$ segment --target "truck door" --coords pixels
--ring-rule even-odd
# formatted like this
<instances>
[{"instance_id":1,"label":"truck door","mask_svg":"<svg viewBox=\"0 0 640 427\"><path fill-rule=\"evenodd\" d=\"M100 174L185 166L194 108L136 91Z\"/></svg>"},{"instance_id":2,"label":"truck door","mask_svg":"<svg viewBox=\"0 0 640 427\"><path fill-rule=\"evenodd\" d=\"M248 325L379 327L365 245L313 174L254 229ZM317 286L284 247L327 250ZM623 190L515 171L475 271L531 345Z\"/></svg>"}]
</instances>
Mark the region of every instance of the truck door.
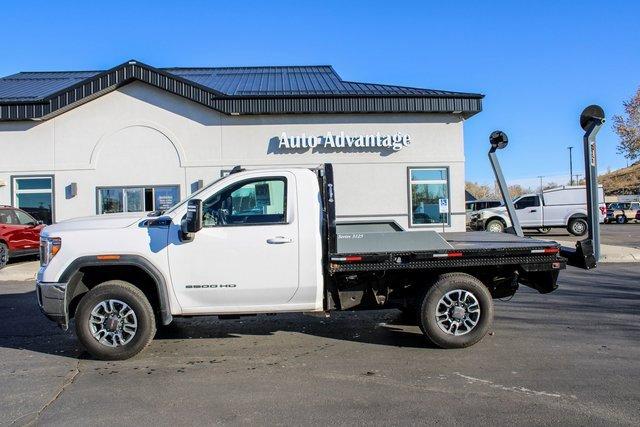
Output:
<instances>
[{"instance_id":1,"label":"truck door","mask_svg":"<svg viewBox=\"0 0 640 427\"><path fill-rule=\"evenodd\" d=\"M280 172L277 176L269 175L248 178L232 183L203 201L203 228L195 234L194 241L170 244L168 254L172 281L176 295L183 309L199 312L211 311L216 312L233 311L238 308L260 311L286 304L298 290L298 252L299 244L297 210L294 174ZM177 240L170 236L170 241Z\"/></svg>"},{"instance_id":2,"label":"truck door","mask_svg":"<svg viewBox=\"0 0 640 427\"><path fill-rule=\"evenodd\" d=\"M542 208L539 196L534 195L532 196L525 196L516 201L514 204L518 218L522 227L542 227Z\"/></svg>"}]
</instances>

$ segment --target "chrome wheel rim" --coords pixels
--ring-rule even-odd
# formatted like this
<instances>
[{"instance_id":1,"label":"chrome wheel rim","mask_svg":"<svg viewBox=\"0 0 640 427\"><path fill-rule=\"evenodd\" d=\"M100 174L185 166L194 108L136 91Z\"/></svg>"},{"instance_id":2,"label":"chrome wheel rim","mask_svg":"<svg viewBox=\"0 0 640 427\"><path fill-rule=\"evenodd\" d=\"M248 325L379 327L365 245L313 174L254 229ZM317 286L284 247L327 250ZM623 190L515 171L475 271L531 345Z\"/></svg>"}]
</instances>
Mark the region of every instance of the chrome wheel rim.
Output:
<instances>
[{"instance_id":1,"label":"chrome wheel rim","mask_svg":"<svg viewBox=\"0 0 640 427\"><path fill-rule=\"evenodd\" d=\"M5 265L8 261L8 255L7 250L4 245L0 245L0 267Z\"/></svg>"},{"instance_id":2,"label":"chrome wheel rim","mask_svg":"<svg viewBox=\"0 0 640 427\"><path fill-rule=\"evenodd\" d=\"M574 232L578 234L583 233L586 229L586 228L585 224L579 221L574 223L573 228Z\"/></svg>"},{"instance_id":3,"label":"chrome wheel rim","mask_svg":"<svg viewBox=\"0 0 640 427\"><path fill-rule=\"evenodd\" d=\"M92 336L101 344L111 347L116 347L126 345L134 338L138 326L137 317L133 309L129 305L122 301L113 299L109 299L100 302L92 309L89 321L89 324Z\"/></svg>"},{"instance_id":4,"label":"chrome wheel rim","mask_svg":"<svg viewBox=\"0 0 640 427\"><path fill-rule=\"evenodd\" d=\"M479 303L477 299L472 293L465 290L457 289L445 294L438 302L436 309L436 323L442 331L450 335L459 336L464 335L472 331L478 323L480 318L481 312Z\"/></svg>"},{"instance_id":5,"label":"chrome wheel rim","mask_svg":"<svg viewBox=\"0 0 640 427\"><path fill-rule=\"evenodd\" d=\"M502 227L499 223L495 223L495 222L489 225L488 231L491 232L502 232Z\"/></svg>"}]
</instances>

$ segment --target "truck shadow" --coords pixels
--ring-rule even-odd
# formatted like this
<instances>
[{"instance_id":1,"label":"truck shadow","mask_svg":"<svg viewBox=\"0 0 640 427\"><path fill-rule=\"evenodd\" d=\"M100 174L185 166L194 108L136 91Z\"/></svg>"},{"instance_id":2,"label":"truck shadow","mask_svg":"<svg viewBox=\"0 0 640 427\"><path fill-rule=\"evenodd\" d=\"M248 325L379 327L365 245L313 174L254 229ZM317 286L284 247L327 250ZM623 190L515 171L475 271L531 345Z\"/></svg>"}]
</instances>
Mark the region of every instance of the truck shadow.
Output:
<instances>
[{"instance_id":1,"label":"truck shadow","mask_svg":"<svg viewBox=\"0 0 640 427\"><path fill-rule=\"evenodd\" d=\"M510 302L496 301L496 328L504 337L510 333L519 337L540 334L548 338L560 334L563 340L571 339L581 341L605 340L617 335L630 344L640 342L640 300L638 264L605 265L590 273L571 268L565 272L558 290L548 295L541 295L523 286ZM431 348L416 326L406 325L400 312L395 310L335 312L329 318L308 316L300 314L261 315L233 320L219 320L215 317L177 318L171 326L159 328L155 341L183 340L186 347L193 340L213 340L234 339L250 336L271 336L281 331L342 341L396 347ZM35 291L0 294L0 348L20 349L69 358L88 358L72 331L62 331L44 317L37 308ZM144 352L138 358L145 359Z\"/></svg>"},{"instance_id":2,"label":"truck shadow","mask_svg":"<svg viewBox=\"0 0 640 427\"><path fill-rule=\"evenodd\" d=\"M259 315L232 320L220 320L215 316L187 318L177 318L171 325L159 328L154 340L185 340L185 346L191 340L201 340L232 339L244 336L271 336L278 332L291 332L339 340L398 347L430 348L417 326L404 326L401 313L395 309L373 312L345 312L335 313L329 318L320 318L298 314ZM63 357L74 358L89 358L73 333L74 324L72 323L69 331L63 331L43 316L37 308L35 290L23 293L0 294L0 348L8 348L31 351Z\"/></svg>"}]
</instances>

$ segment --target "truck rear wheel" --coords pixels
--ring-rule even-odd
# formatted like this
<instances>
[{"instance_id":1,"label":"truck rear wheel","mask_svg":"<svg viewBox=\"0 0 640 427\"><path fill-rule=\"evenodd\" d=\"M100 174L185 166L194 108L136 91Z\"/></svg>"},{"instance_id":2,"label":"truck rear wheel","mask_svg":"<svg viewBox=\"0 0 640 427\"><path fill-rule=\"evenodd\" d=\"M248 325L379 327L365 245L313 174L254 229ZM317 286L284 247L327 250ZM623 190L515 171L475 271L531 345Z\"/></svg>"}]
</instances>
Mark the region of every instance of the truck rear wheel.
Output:
<instances>
[{"instance_id":1,"label":"truck rear wheel","mask_svg":"<svg viewBox=\"0 0 640 427\"><path fill-rule=\"evenodd\" d=\"M148 300L142 291L131 284L120 280L111 280L97 286L84 295L78 305L75 317L76 333L79 340L91 355L102 360L122 360L130 358L144 349L152 340L156 331L155 316L152 308Z\"/></svg>"},{"instance_id":2,"label":"truck rear wheel","mask_svg":"<svg viewBox=\"0 0 640 427\"><path fill-rule=\"evenodd\" d=\"M425 336L434 344L444 349L462 348L470 346L478 342L485 336L492 324L493 318L493 303L491 295L486 287L476 277L463 273L448 273L439 276L436 282L426 291L418 308L418 323Z\"/></svg>"},{"instance_id":3,"label":"truck rear wheel","mask_svg":"<svg viewBox=\"0 0 640 427\"><path fill-rule=\"evenodd\" d=\"M582 236L586 234L588 229L588 225L586 219L582 218L572 218L569 222L567 229L570 233L576 236Z\"/></svg>"}]
</instances>

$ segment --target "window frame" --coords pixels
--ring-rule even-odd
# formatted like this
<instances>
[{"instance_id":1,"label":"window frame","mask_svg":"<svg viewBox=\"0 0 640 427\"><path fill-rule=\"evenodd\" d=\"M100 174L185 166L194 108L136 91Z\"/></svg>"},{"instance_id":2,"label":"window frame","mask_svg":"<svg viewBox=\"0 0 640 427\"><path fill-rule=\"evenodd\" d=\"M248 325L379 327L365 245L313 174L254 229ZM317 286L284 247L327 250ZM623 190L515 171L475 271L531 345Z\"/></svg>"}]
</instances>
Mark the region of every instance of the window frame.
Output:
<instances>
[{"instance_id":1,"label":"window frame","mask_svg":"<svg viewBox=\"0 0 640 427\"><path fill-rule=\"evenodd\" d=\"M18 225L36 225L38 224L38 220L36 219L31 215L22 209L16 208L12 211L18 222ZM18 213L20 213L26 215L30 220L29 222L25 223L24 224L20 222L20 219Z\"/></svg>"},{"instance_id":2,"label":"window frame","mask_svg":"<svg viewBox=\"0 0 640 427\"><path fill-rule=\"evenodd\" d=\"M515 202L514 203L514 209L516 210L520 210L529 208L540 207L541 205L541 201L539 196L537 195L531 195L527 196L524 196L520 198ZM521 202L524 199L528 199L526 198L531 198L536 200L537 204L527 206L520 208L516 207L517 203Z\"/></svg>"},{"instance_id":3,"label":"window frame","mask_svg":"<svg viewBox=\"0 0 640 427\"><path fill-rule=\"evenodd\" d=\"M230 224L208 225L204 225L204 219L203 222L203 228L208 228L212 229L230 227L253 226L263 226L286 225L290 224L289 205L288 201L289 197L289 191L288 178L283 175L275 175L271 176L253 177L234 182L224 187L218 191L212 194L203 201L203 211L205 202L221 193L233 188L232 192L240 188L249 183L273 180L284 181L284 189L283 212L285 217L283 222L247 223Z\"/></svg>"},{"instance_id":4,"label":"window frame","mask_svg":"<svg viewBox=\"0 0 640 427\"><path fill-rule=\"evenodd\" d=\"M177 188L178 192L177 197L177 201L174 206L178 205L181 201L181 188L179 184L161 184L157 185L128 185L120 186L116 185L112 186L95 186L95 209L96 215L105 215L105 213L100 213L100 190L122 190L123 196L123 208L126 207L126 189L143 189L143 198L144 196L144 190L151 188L153 191L153 208L157 209L155 205L155 189L158 188L170 187ZM131 212L123 210L124 211L115 213L140 213L149 212L145 210L139 211L131 211Z\"/></svg>"},{"instance_id":5,"label":"window frame","mask_svg":"<svg viewBox=\"0 0 640 427\"><path fill-rule=\"evenodd\" d=\"M10 180L11 190L10 188L12 206L18 209L25 210L17 206L18 194L30 194L47 193L51 195L51 222L53 225L56 221L55 206L56 206L55 189L55 175L51 174L32 174L30 175L11 175ZM16 180L23 179L41 179L44 178L49 178L51 181L51 188L48 190L44 189L18 190Z\"/></svg>"},{"instance_id":6,"label":"window frame","mask_svg":"<svg viewBox=\"0 0 640 427\"><path fill-rule=\"evenodd\" d=\"M446 226L451 227L451 222L452 210L451 197L450 166L409 166L407 169L407 181L408 217L408 224L409 228L432 228ZM412 184L444 184L446 185L447 197L449 201L449 204L446 222L441 222L425 224L414 224L413 219L413 211L412 188ZM446 180L412 180L411 172L415 170L445 170Z\"/></svg>"}]
</instances>

